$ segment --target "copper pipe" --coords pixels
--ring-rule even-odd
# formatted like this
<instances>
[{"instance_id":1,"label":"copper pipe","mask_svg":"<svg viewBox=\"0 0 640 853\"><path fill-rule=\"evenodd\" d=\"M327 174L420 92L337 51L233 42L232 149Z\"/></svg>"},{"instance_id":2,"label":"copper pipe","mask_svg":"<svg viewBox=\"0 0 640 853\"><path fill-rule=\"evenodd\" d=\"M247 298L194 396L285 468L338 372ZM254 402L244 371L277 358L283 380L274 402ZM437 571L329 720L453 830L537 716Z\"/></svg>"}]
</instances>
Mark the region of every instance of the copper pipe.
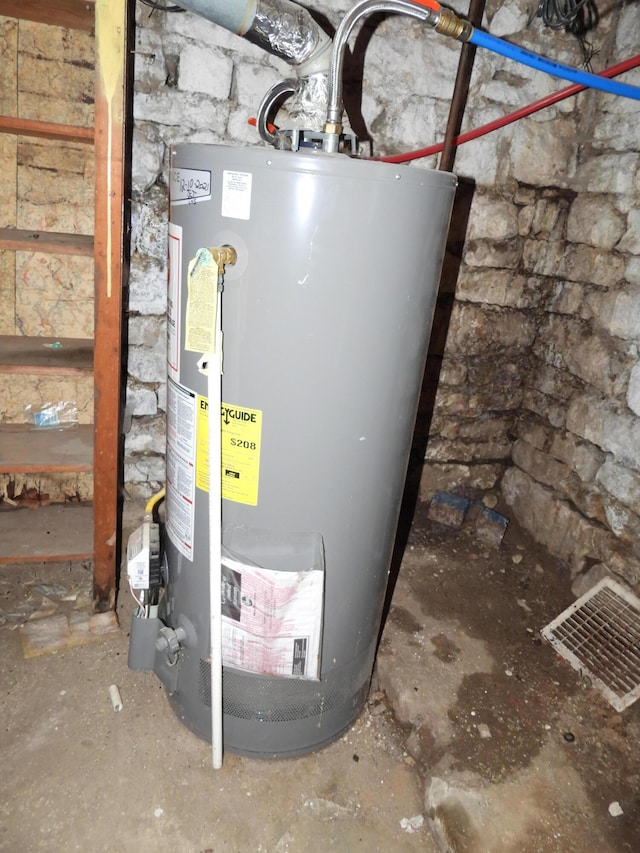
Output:
<instances>
[{"instance_id":1,"label":"copper pipe","mask_svg":"<svg viewBox=\"0 0 640 853\"><path fill-rule=\"evenodd\" d=\"M475 46L466 42L462 44L459 62L444 140L442 153L439 164L439 170L450 172L453 168L456 152L455 139L459 134L466 106L476 50ZM470 0L469 11L467 17L468 21L475 27L480 26L486 5L486 0Z\"/></svg>"}]
</instances>

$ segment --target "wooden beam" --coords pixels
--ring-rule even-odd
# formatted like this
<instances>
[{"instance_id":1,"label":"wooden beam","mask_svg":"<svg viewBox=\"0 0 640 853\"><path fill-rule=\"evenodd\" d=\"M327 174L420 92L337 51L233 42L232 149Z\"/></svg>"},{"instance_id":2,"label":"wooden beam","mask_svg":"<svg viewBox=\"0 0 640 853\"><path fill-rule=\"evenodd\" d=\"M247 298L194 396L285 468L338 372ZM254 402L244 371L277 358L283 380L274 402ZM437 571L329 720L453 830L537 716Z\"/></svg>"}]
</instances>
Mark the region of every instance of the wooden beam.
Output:
<instances>
[{"instance_id":1,"label":"wooden beam","mask_svg":"<svg viewBox=\"0 0 640 853\"><path fill-rule=\"evenodd\" d=\"M25 19L40 23L60 26L65 28L92 31L94 26L94 0L0 0L0 15L20 19Z\"/></svg>"},{"instance_id":2,"label":"wooden beam","mask_svg":"<svg viewBox=\"0 0 640 853\"><path fill-rule=\"evenodd\" d=\"M94 136L93 128L68 125L7 116L0 116L0 133L6 133L16 135L43 138L60 141L65 141L92 144Z\"/></svg>"},{"instance_id":3,"label":"wooden beam","mask_svg":"<svg viewBox=\"0 0 640 853\"><path fill-rule=\"evenodd\" d=\"M114 608L120 544L119 500L121 477L121 389L123 380L122 341L123 286L125 275L125 240L127 208L127 147L126 120L130 112L132 66L129 45L132 41L134 3L129 0L96 0L96 62L95 129L96 177L95 210L95 341L94 360L95 413L94 460L94 560L93 601L94 611L99 612Z\"/></svg>"},{"instance_id":4,"label":"wooden beam","mask_svg":"<svg viewBox=\"0 0 640 853\"><path fill-rule=\"evenodd\" d=\"M0 249L7 249L16 251L39 252L54 254L66 254L92 256L94 251L93 247L94 243L92 236L86 235L52 232L32 231L10 228L0 228Z\"/></svg>"}]
</instances>

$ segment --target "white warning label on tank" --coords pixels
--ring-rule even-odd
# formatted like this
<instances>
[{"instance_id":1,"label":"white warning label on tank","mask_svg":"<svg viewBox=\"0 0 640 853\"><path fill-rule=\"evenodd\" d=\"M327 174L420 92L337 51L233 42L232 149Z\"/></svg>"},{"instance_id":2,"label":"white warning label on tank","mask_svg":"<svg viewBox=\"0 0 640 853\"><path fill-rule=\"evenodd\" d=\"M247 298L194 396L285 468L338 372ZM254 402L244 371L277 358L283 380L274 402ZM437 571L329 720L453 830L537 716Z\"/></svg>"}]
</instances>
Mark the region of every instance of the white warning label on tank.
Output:
<instances>
[{"instance_id":1,"label":"white warning label on tank","mask_svg":"<svg viewBox=\"0 0 640 853\"><path fill-rule=\"evenodd\" d=\"M252 188L252 173L224 170L223 173L221 215L225 217L244 220L250 220Z\"/></svg>"},{"instance_id":2,"label":"white warning label on tank","mask_svg":"<svg viewBox=\"0 0 640 853\"><path fill-rule=\"evenodd\" d=\"M211 199L211 172L206 170L200 170L185 168L173 168L170 172L170 205L176 205L193 204Z\"/></svg>"},{"instance_id":3,"label":"white warning label on tank","mask_svg":"<svg viewBox=\"0 0 640 853\"><path fill-rule=\"evenodd\" d=\"M189 559L193 560L194 518L196 402L196 395L187 388L169 379L167 386L167 407L166 502L167 516L166 529L171 540L181 553Z\"/></svg>"},{"instance_id":4,"label":"white warning label on tank","mask_svg":"<svg viewBox=\"0 0 640 853\"><path fill-rule=\"evenodd\" d=\"M169 376L174 379L178 378L180 362L180 305L182 250L182 228L174 223L169 223L168 240L168 284L167 307L167 359Z\"/></svg>"}]
</instances>

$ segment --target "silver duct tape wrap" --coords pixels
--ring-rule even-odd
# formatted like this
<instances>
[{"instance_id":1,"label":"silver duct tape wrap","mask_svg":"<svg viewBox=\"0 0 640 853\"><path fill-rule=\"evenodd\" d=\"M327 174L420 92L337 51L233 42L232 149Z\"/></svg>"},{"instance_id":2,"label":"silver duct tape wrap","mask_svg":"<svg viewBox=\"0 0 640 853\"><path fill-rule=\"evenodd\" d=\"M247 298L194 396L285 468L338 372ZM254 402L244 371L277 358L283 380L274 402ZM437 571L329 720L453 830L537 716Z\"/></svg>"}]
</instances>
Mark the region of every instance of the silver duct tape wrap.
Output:
<instances>
[{"instance_id":1,"label":"silver duct tape wrap","mask_svg":"<svg viewBox=\"0 0 640 853\"><path fill-rule=\"evenodd\" d=\"M318 73L299 78L295 92L286 106L293 122L293 126L300 129L319 131L323 129L328 101L328 74Z\"/></svg>"},{"instance_id":2,"label":"silver duct tape wrap","mask_svg":"<svg viewBox=\"0 0 640 853\"><path fill-rule=\"evenodd\" d=\"M320 29L307 10L288 0L258 0L256 12L252 25L245 35L248 40L270 53L283 59L292 65L299 65L308 60L321 42Z\"/></svg>"}]
</instances>

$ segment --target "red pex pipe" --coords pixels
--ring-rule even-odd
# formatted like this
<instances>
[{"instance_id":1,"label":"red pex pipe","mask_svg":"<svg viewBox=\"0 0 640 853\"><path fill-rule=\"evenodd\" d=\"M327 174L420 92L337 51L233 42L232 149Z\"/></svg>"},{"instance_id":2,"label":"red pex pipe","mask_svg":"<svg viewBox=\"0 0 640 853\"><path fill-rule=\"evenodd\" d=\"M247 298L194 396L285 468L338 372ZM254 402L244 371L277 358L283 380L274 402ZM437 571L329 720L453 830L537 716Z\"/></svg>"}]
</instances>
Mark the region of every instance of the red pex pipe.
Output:
<instances>
[{"instance_id":1,"label":"red pex pipe","mask_svg":"<svg viewBox=\"0 0 640 853\"><path fill-rule=\"evenodd\" d=\"M411 0L417 5L422 6L430 9L435 12L440 12L442 7L440 3L436 2L436 0Z\"/></svg>"},{"instance_id":2,"label":"red pex pipe","mask_svg":"<svg viewBox=\"0 0 640 853\"><path fill-rule=\"evenodd\" d=\"M459 135L454 138L453 144L457 146L480 137L494 131L585 90L586 86L579 84L572 84L513 112L501 118L468 132ZM372 158L379 161L390 163L404 163L436 154L443 150L443 143L437 143L428 147L403 154ZM610 78L617 76L640 65L640 53L599 73L598 76ZM428 5L426 1L419 5Z\"/></svg>"}]
</instances>

